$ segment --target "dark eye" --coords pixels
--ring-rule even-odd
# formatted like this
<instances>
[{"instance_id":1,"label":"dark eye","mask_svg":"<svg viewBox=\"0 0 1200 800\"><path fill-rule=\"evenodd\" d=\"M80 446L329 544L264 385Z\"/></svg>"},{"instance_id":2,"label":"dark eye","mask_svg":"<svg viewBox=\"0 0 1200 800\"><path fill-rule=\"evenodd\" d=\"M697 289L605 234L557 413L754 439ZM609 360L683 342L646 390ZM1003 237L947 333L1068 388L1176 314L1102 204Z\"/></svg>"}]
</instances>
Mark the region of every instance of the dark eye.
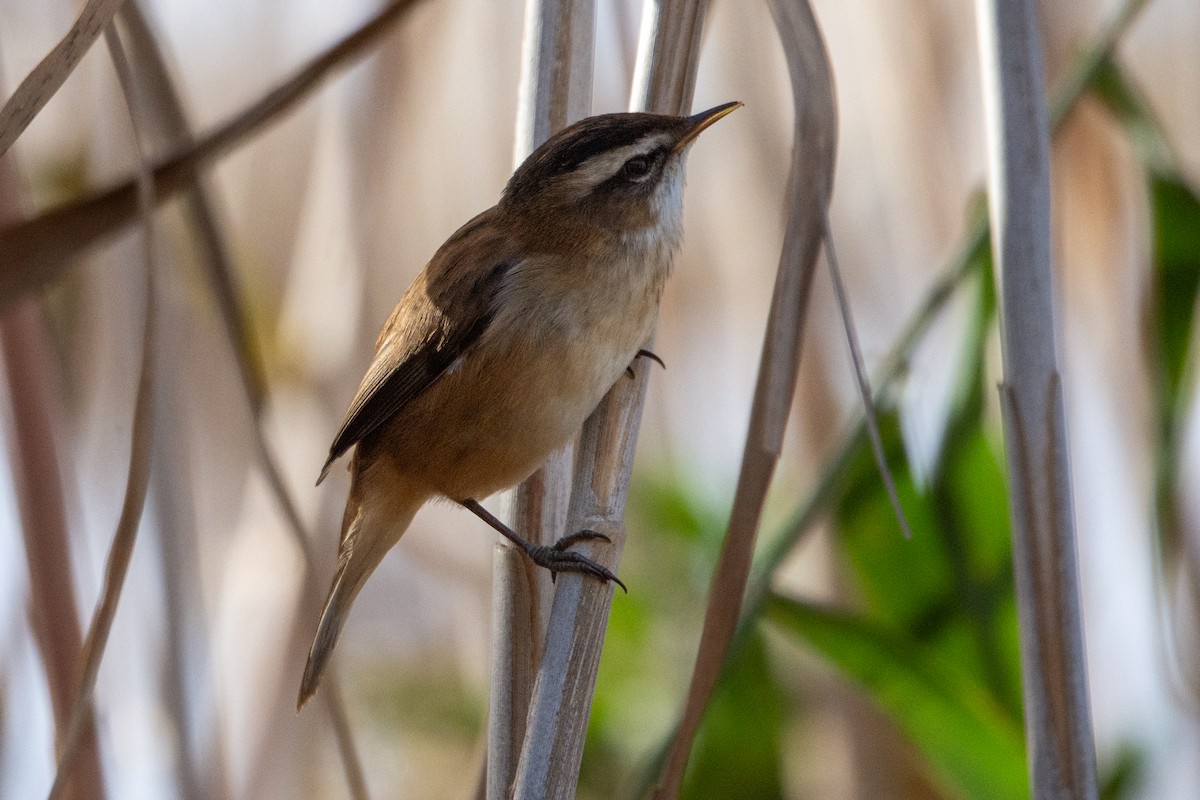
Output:
<instances>
[{"instance_id":1,"label":"dark eye","mask_svg":"<svg viewBox=\"0 0 1200 800\"><path fill-rule=\"evenodd\" d=\"M649 173L651 165L649 159L644 156L636 156L626 161L622 168L622 173L624 177L631 179L638 179L644 177Z\"/></svg>"}]
</instances>

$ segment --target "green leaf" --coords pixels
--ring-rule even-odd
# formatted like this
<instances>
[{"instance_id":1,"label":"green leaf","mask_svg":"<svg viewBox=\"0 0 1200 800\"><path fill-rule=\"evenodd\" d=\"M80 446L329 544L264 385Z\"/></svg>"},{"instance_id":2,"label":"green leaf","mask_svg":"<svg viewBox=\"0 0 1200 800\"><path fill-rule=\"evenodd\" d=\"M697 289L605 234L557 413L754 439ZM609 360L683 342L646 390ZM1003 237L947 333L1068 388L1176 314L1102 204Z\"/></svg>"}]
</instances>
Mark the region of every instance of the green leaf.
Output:
<instances>
[{"instance_id":1,"label":"green leaf","mask_svg":"<svg viewBox=\"0 0 1200 800\"><path fill-rule=\"evenodd\" d=\"M1147 772L1146 754L1138 747L1126 744L1119 748L1101 776L1100 783L1100 800L1131 800L1145 795Z\"/></svg>"},{"instance_id":2,"label":"green leaf","mask_svg":"<svg viewBox=\"0 0 1200 800\"><path fill-rule=\"evenodd\" d=\"M840 542L848 558L864 601L873 616L899 629L914 630L923 629L931 635L936 633L938 619L944 616L954 594L954 571L951 556L942 537L937 532L938 519L928 497L917 492L902 449L897 415L893 412L879 416L880 431L898 493L915 534L910 542L897 534L893 512L868 447L865 441L855 455L848 470L844 491L837 504L836 518Z\"/></svg>"},{"instance_id":3,"label":"green leaf","mask_svg":"<svg viewBox=\"0 0 1200 800\"><path fill-rule=\"evenodd\" d=\"M1185 182L1175 176L1151 175L1150 184L1153 211L1155 267L1153 298L1153 314L1162 379L1164 419L1172 419L1178 407L1190 342L1193 338L1194 314L1200 280L1200 199Z\"/></svg>"},{"instance_id":4,"label":"green leaf","mask_svg":"<svg viewBox=\"0 0 1200 800\"><path fill-rule=\"evenodd\" d=\"M935 494L940 518L956 527L962 539L969 544L966 560L973 579L978 582L1011 581L1011 545L1008 495L1005 474L993 445L978 422L969 428L953 430L947 443Z\"/></svg>"},{"instance_id":5,"label":"green leaf","mask_svg":"<svg viewBox=\"0 0 1200 800\"><path fill-rule=\"evenodd\" d=\"M974 800L1013 800L1029 797L1024 745L1021 728L968 676L963 675L952 661L929 655L917 643L865 619L805 602L772 595L767 617L820 653L843 675L863 687L873 700L890 716L925 758L933 775L949 795Z\"/></svg>"},{"instance_id":6,"label":"green leaf","mask_svg":"<svg viewBox=\"0 0 1200 800\"><path fill-rule=\"evenodd\" d=\"M1019 642L1012 568L1008 494L1003 469L995 448L978 421L968 427L951 425L940 473L929 491L937 511L938 531L952 554L951 565L954 572L953 620L965 629L964 634L971 646L963 651L961 665L972 665L978 678L1017 721L1021 716L1021 695Z\"/></svg>"},{"instance_id":7,"label":"green leaf","mask_svg":"<svg viewBox=\"0 0 1200 800\"><path fill-rule=\"evenodd\" d=\"M854 458L837 509L838 534L856 579L855 586L872 619L922 644L928 654L952 660L980 686L985 686L1015 722L1021 718L1019 647L1014 610L1008 495L1001 460L984 427L984 350L996 307L987 254L980 251L980 279L974 288L976 311L961 334L968 342L961 368L961 387L947 424L938 464L924 492L918 492L901 452L894 414L884 418L881 426L893 473L915 531L912 543L884 535L890 514L885 493L867 458L865 446Z\"/></svg>"}]
</instances>

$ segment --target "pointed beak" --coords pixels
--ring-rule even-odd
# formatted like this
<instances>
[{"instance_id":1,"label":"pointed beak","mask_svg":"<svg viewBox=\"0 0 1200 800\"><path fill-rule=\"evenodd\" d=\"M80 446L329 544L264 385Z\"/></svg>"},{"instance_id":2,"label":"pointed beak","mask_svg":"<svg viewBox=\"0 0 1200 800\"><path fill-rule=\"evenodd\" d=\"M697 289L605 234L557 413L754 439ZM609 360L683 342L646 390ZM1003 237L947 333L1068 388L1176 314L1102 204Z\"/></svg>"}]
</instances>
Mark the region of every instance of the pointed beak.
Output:
<instances>
[{"instance_id":1,"label":"pointed beak","mask_svg":"<svg viewBox=\"0 0 1200 800\"><path fill-rule=\"evenodd\" d=\"M684 150L702 132L714 123L743 105L741 101L732 101L693 115L687 118L684 132L672 149L675 153Z\"/></svg>"}]
</instances>

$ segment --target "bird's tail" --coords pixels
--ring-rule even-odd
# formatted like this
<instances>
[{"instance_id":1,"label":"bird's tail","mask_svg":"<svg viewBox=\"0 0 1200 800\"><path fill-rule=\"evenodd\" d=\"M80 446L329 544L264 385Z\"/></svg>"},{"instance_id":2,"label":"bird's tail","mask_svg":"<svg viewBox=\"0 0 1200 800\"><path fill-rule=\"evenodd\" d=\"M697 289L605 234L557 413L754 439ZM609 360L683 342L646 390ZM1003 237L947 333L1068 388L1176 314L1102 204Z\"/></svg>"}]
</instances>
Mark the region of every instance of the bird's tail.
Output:
<instances>
[{"instance_id":1,"label":"bird's tail","mask_svg":"<svg viewBox=\"0 0 1200 800\"><path fill-rule=\"evenodd\" d=\"M301 683L297 705L298 712L317 689L354 600L367 579L389 550L399 539L422 504L424 498L404 497L402 493L379 492L387 497L372 496L367 500L353 487L348 501L339 551L339 564L331 585L309 654Z\"/></svg>"}]
</instances>

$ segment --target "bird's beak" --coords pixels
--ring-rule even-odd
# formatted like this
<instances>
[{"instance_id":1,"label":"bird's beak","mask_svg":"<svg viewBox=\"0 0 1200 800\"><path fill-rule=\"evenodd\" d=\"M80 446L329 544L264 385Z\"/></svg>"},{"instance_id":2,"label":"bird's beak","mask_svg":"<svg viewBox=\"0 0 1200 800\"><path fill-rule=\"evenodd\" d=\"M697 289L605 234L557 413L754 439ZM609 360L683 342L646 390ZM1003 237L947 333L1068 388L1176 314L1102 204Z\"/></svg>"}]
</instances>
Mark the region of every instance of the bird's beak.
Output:
<instances>
[{"instance_id":1,"label":"bird's beak","mask_svg":"<svg viewBox=\"0 0 1200 800\"><path fill-rule=\"evenodd\" d=\"M687 118L685 131L672 148L674 152L679 152L684 149L702 132L717 121L743 105L741 101L732 101L693 115Z\"/></svg>"}]
</instances>

